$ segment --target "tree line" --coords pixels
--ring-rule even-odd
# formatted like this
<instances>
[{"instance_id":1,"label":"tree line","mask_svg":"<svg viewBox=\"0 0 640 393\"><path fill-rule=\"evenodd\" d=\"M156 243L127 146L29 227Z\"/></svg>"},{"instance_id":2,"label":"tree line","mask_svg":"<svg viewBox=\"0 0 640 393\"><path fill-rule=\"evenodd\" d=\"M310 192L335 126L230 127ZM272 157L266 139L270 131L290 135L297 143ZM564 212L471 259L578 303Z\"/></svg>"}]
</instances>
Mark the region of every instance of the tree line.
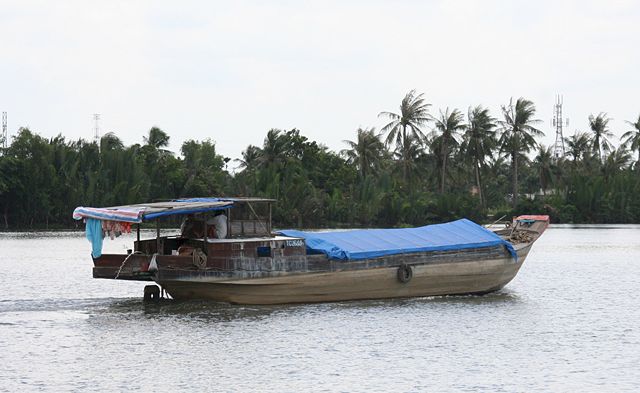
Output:
<instances>
[{"instance_id":1,"label":"tree line","mask_svg":"<svg viewBox=\"0 0 640 393\"><path fill-rule=\"evenodd\" d=\"M398 111L381 112L378 116L387 122L379 131L374 128L358 129L342 151L332 151L325 146L304 136L300 130L269 129L261 146L249 145L242 153L242 158L233 162L217 153L214 140L185 141L177 155L166 149L171 137L158 127L151 128L143 138L143 143L127 146L113 133L106 133L98 143L84 140L71 141L60 135L48 140L26 128L20 128L8 147L0 152L0 204L1 224L6 229L47 228L66 228L75 226L70 214L76 206L112 206L193 196L256 196L278 199L272 216L277 227L380 226L420 225L465 217L481 222L522 213L548 213L555 222L584 223L640 223L640 119L624 122L628 126L616 148L606 112L589 116L589 129L565 138L565 156L555 156L553 149L539 143L541 132L534 103L524 98L512 99L495 115L481 105L469 107L466 112L447 108L433 115L423 95L411 90L402 100ZM228 170L229 165L239 167L234 174Z\"/></svg>"}]
</instances>

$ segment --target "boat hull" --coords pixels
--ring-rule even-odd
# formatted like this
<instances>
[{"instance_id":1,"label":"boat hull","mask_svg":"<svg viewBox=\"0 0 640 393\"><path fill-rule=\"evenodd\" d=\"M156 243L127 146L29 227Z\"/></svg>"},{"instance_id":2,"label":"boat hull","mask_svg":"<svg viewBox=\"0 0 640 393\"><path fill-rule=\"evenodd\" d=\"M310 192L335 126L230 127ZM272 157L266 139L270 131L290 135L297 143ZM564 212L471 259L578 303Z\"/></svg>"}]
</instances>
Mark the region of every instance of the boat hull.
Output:
<instances>
[{"instance_id":1,"label":"boat hull","mask_svg":"<svg viewBox=\"0 0 640 393\"><path fill-rule=\"evenodd\" d=\"M175 299L203 299L240 304L272 304L330 302L350 300L432 296L439 295L470 294L488 293L502 288L514 278L526 258L531 246L530 244L518 249L518 261L507 255L503 257L477 260L458 260L454 262L441 261L437 263L411 263L412 277L408 282L401 282L398 278L398 266L386 266L374 268L312 273L302 273L260 278L220 279L189 277L165 279L160 275L156 281Z\"/></svg>"}]
</instances>

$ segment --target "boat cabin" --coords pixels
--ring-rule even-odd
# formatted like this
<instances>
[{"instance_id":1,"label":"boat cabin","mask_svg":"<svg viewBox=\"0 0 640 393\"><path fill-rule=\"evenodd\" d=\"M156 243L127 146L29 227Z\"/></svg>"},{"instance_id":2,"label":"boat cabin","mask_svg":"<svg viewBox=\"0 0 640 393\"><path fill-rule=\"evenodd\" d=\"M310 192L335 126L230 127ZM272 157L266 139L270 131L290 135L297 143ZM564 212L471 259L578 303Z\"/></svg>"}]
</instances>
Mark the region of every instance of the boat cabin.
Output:
<instances>
[{"instance_id":1,"label":"boat cabin","mask_svg":"<svg viewBox=\"0 0 640 393\"><path fill-rule=\"evenodd\" d=\"M182 220L179 233L167 236L160 236L160 222L156 217L156 237L149 239L140 239L140 225L137 226L137 234L133 251L145 254L172 255L181 255L181 251L189 247L200 249L207 255L211 244L217 244L232 243L236 240L244 241L254 238L272 238L272 204L276 200L257 198L235 198L220 200L229 203L220 205L216 204L200 209L193 209L180 212L173 212L168 209L166 216L179 214ZM167 202L162 206L170 208L177 202ZM212 198L194 198L189 201L208 200Z\"/></svg>"},{"instance_id":2,"label":"boat cabin","mask_svg":"<svg viewBox=\"0 0 640 393\"><path fill-rule=\"evenodd\" d=\"M262 198L190 198L163 202L103 208L92 208L78 207L74 212L74 218L87 221L87 237L91 240L90 229L94 224L103 230L93 243L94 277L142 280L150 280L153 269L153 262L156 258L179 269L183 268L234 270L238 261L256 261L256 269L270 269L281 260L294 256L306 256L305 241L272 234L272 206L275 200ZM133 247L126 255L101 254L102 237L112 223L127 223L136 236ZM140 223L150 221L156 221L156 232L153 238L141 239ZM176 225L181 221L180 229L173 234L165 235L161 229L161 220L173 218ZM96 242L100 242L100 250L96 251Z\"/></svg>"}]
</instances>

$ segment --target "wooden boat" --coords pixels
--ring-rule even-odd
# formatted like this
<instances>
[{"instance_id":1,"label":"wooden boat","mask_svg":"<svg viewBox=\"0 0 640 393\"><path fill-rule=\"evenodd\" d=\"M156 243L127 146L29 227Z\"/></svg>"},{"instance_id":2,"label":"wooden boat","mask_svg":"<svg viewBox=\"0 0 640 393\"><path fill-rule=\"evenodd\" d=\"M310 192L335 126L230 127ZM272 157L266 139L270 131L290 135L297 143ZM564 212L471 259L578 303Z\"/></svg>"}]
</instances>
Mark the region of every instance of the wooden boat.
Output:
<instances>
[{"instance_id":1,"label":"wooden boat","mask_svg":"<svg viewBox=\"0 0 640 393\"><path fill-rule=\"evenodd\" d=\"M410 229L370 230L335 232L313 232L283 231L272 234L271 207L275 200L252 198L195 198L190 199L98 209L78 207L74 213L76 219L137 223L137 239L127 255L104 254L94 258L93 278L152 281L158 284L145 287L145 299L158 299L162 290L175 299L200 299L243 304L268 304L299 303L459 294L483 294L501 289L514 278L524 262L533 245L549 224L549 216L522 216L515 218L509 227L493 232L467 220ZM140 222L187 214L200 214L204 226L201 239L181 235L161 236L159 225L154 239L140 239ZM208 217L216 211L224 211L226 218L226 237L216 238L207 226Z\"/></svg>"}]
</instances>

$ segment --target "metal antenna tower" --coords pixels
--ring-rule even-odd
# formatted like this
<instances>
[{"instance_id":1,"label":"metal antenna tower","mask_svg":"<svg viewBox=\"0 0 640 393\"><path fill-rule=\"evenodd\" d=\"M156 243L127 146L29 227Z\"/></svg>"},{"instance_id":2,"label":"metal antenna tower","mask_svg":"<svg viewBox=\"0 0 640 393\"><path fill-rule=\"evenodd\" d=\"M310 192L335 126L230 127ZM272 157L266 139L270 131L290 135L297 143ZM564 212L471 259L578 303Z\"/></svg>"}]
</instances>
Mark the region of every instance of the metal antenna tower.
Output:
<instances>
[{"instance_id":1,"label":"metal antenna tower","mask_svg":"<svg viewBox=\"0 0 640 393\"><path fill-rule=\"evenodd\" d=\"M563 126L569 126L569 119L564 120L562 115L563 95L556 95L556 102L554 106L554 117L552 123L553 127L555 127L556 135L553 151L553 156L555 160L565 157L565 150L563 134Z\"/></svg>"},{"instance_id":2,"label":"metal antenna tower","mask_svg":"<svg viewBox=\"0 0 640 393\"><path fill-rule=\"evenodd\" d=\"M2 112L2 134L3 148L6 149L7 147L8 140L7 125L7 112Z\"/></svg>"},{"instance_id":3,"label":"metal antenna tower","mask_svg":"<svg viewBox=\"0 0 640 393\"><path fill-rule=\"evenodd\" d=\"M100 131L99 126L100 114L96 113L94 115L93 113L94 127L94 139L95 143L99 146L100 142Z\"/></svg>"}]
</instances>

